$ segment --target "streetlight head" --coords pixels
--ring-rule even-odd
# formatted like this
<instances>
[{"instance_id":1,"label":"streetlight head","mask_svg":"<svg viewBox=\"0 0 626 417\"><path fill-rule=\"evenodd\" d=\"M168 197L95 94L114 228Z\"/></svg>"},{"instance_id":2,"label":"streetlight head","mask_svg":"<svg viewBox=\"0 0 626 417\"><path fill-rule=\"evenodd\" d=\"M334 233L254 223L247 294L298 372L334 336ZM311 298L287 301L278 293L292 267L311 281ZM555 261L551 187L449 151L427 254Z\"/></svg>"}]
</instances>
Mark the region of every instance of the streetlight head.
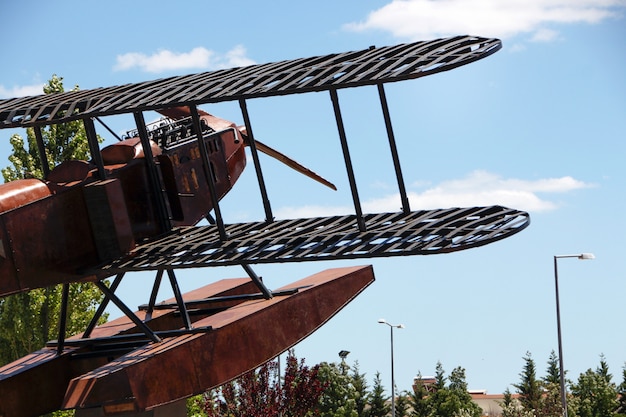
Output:
<instances>
[{"instance_id":1,"label":"streetlight head","mask_svg":"<svg viewBox=\"0 0 626 417\"><path fill-rule=\"evenodd\" d=\"M595 255L592 253L583 253L578 256L578 259L583 260L590 260L595 259Z\"/></svg>"},{"instance_id":2,"label":"streetlight head","mask_svg":"<svg viewBox=\"0 0 626 417\"><path fill-rule=\"evenodd\" d=\"M402 329L406 328L405 327L403 324L399 324L397 327L397 328Z\"/></svg>"},{"instance_id":3,"label":"streetlight head","mask_svg":"<svg viewBox=\"0 0 626 417\"><path fill-rule=\"evenodd\" d=\"M385 319L381 318L379 320L378 318L378 323L385 324L387 323Z\"/></svg>"}]
</instances>

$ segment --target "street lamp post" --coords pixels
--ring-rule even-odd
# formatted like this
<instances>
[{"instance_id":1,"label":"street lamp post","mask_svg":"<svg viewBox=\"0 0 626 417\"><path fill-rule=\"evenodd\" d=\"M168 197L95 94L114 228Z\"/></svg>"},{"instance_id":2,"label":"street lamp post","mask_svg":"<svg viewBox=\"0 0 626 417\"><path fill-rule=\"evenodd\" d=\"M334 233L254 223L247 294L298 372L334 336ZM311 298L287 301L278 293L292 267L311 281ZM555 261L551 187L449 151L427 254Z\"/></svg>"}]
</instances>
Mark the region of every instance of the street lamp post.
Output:
<instances>
[{"instance_id":1,"label":"street lamp post","mask_svg":"<svg viewBox=\"0 0 626 417\"><path fill-rule=\"evenodd\" d=\"M404 324L393 325L389 323L384 319L378 319L378 323L387 325L390 327L391 343L391 381L392 385L391 390L392 417L395 417L395 388L394 367L394 358L393 335L393 329L396 328L400 329L404 328Z\"/></svg>"},{"instance_id":2,"label":"street lamp post","mask_svg":"<svg viewBox=\"0 0 626 417\"><path fill-rule=\"evenodd\" d=\"M590 253L580 253L582 254L564 255L555 255L554 258L555 293L556 301L556 310L557 326L559 361L560 383L560 388L561 402L563 410L563 416L568 417L566 392L565 387L565 383L562 340L561 332L560 309L559 297L558 274L558 259L563 258L576 258L580 260L590 260L596 257Z\"/></svg>"}]
</instances>

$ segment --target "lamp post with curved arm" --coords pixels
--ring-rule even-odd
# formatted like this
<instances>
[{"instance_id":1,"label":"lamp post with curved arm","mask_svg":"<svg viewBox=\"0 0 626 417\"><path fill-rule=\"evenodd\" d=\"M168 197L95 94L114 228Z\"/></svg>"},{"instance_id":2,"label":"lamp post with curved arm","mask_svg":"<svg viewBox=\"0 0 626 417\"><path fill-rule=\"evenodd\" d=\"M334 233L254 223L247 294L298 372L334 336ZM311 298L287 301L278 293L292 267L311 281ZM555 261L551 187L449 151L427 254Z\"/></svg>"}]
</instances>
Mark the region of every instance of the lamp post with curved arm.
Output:
<instances>
[{"instance_id":1,"label":"lamp post with curved arm","mask_svg":"<svg viewBox=\"0 0 626 417\"><path fill-rule=\"evenodd\" d=\"M560 388L561 402L563 410L563 417L568 417L567 402L565 384L562 341L561 332L560 309L559 296L558 273L558 259L565 258L576 258L580 260L590 260L596 257L590 253L580 253L582 254L566 255L554 255L554 269L555 285L556 307L557 328L558 344L559 367L560 379Z\"/></svg>"},{"instance_id":2,"label":"lamp post with curved arm","mask_svg":"<svg viewBox=\"0 0 626 417\"><path fill-rule=\"evenodd\" d=\"M392 382L391 393L392 417L395 417L395 388L394 367L394 359L393 336L393 329L396 328L400 329L404 328L404 324L393 325L389 323L384 319L378 319L378 323L387 325L390 327L391 343L391 378Z\"/></svg>"}]
</instances>

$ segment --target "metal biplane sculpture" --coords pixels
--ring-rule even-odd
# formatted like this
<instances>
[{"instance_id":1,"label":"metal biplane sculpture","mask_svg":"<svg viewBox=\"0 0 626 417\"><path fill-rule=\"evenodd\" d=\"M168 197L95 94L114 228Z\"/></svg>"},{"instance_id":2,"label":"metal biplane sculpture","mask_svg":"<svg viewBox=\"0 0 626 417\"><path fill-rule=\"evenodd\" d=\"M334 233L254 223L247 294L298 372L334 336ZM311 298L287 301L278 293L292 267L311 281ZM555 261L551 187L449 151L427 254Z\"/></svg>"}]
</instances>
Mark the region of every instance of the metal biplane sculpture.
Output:
<instances>
[{"instance_id":1,"label":"metal biplane sculpture","mask_svg":"<svg viewBox=\"0 0 626 417\"><path fill-rule=\"evenodd\" d=\"M0 128L33 127L46 179L24 179L0 185L0 296L57 284L65 285L59 335L43 349L0 369L0 416L40 414L61 408L107 407L111 410L145 410L196 394L223 383L281 353L318 328L375 279L371 267L333 269L312 276L285 288L271 291L253 271L252 264L383 257L445 253L481 246L511 236L529 225L528 213L500 206L411 211L407 197L383 85L449 70L491 55L502 47L498 39L464 36L210 72L113 87L4 100L0 100ZM354 207L353 215L281 220L274 220L257 152L264 152L333 189L332 183L255 139L246 100L265 97L320 91L330 92ZM402 205L401 212L368 214L362 212L338 99L338 89L370 85L378 88ZM265 215L262 221L226 225L219 202L231 189L246 166L245 145L250 148ZM92 161L66 161L49 171L40 127L75 120L84 122L92 156ZM104 292L105 301L83 335L66 338L64 317L68 303L68 284L91 281ZM180 294L175 273L177 269L241 264L249 278L219 281L186 295ZM114 292L127 271L157 271L149 302L134 313ZM137 125L124 140L100 150L94 123L103 116L132 113ZM244 125L240 127L200 110L197 106L234 100L240 103ZM126 313L123 318L95 327L109 300ZM155 303L163 275L169 278L175 298L167 302ZM38 379L38 404L25 400L21 390ZM155 125L146 125L143 112L155 110L165 117ZM116 276L109 288L102 281ZM196 225L207 218L210 225Z\"/></svg>"}]
</instances>

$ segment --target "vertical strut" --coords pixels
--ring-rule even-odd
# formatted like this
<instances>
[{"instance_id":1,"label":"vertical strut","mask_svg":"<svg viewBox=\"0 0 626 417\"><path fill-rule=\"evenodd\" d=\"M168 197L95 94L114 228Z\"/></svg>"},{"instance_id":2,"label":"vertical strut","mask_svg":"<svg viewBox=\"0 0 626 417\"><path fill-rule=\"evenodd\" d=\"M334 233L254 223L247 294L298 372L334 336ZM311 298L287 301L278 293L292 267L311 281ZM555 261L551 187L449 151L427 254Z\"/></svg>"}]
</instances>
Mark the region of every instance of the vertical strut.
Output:
<instances>
[{"instance_id":1,"label":"vertical strut","mask_svg":"<svg viewBox=\"0 0 626 417\"><path fill-rule=\"evenodd\" d=\"M265 211L266 221L271 222L274 220L262 172L253 133L245 100L240 99L239 102L247 132L251 154L254 162L256 174Z\"/></svg>"},{"instance_id":2,"label":"vertical strut","mask_svg":"<svg viewBox=\"0 0 626 417\"><path fill-rule=\"evenodd\" d=\"M169 218L168 208L159 178L158 169L155 163L152 151L152 146L148 134L144 118L142 112L135 112L133 113L143 150L151 188L157 207L160 226L163 233L171 230L171 225Z\"/></svg>"},{"instance_id":3,"label":"vertical strut","mask_svg":"<svg viewBox=\"0 0 626 417\"><path fill-rule=\"evenodd\" d=\"M40 126L34 126L33 128L35 135L40 159L44 177L45 178L47 177L50 171L49 163L45 149L45 144L44 144Z\"/></svg>"},{"instance_id":4,"label":"vertical strut","mask_svg":"<svg viewBox=\"0 0 626 417\"><path fill-rule=\"evenodd\" d=\"M192 327L186 306L185 304L173 270L168 268L167 272L178 306L184 325L187 330L190 330Z\"/></svg>"},{"instance_id":5,"label":"vertical strut","mask_svg":"<svg viewBox=\"0 0 626 417\"><path fill-rule=\"evenodd\" d=\"M59 331L57 347L57 354L62 354L64 347L67 320L67 316L69 297L69 284L64 282L62 290L62 295L60 316L59 325Z\"/></svg>"},{"instance_id":6,"label":"vertical strut","mask_svg":"<svg viewBox=\"0 0 626 417\"><path fill-rule=\"evenodd\" d=\"M382 83L377 85L386 128L391 152L396 174L396 177L400 194L403 212L406 214L411 211L407 195L402 172L399 160L399 157L394 134L392 125L388 106L383 84Z\"/></svg>"},{"instance_id":7,"label":"vertical strut","mask_svg":"<svg viewBox=\"0 0 626 417\"><path fill-rule=\"evenodd\" d=\"M216 218L216 221L221 241L227 241L227 236L219 205L219 201L211 172L211 163L208 154L208 150L204 138L201 125L200 117L196 106L190 105L189 107L192 119L194 131L196 132L196 136L203 164L205 177L208 184L212 203Z\"/></svg>"},{"instance_id":8,"label":"vertical strut","mask_svg":"<svg viewBox=\"0 0 626 417\"><path fill-rule=\"evenodd\" d=\"M88 142L91 156L93 160L97 167L98 172L98 176L100 180L106 180L106 173L104 167L104 163L100 152L99 147L97 136L94 124L92 118L87 118L82 120L83 122Z\"/></svg>"},{"instance_id":9,"label":"vertical strut","mask_svg":"<svg viewBox=\"0 0 626 417\"><path fill-rule=\"evenodd\" d=\"M332 102L343 153L346 168L350 185L358 225L361 232L365 232L366 228L357 189L355 177L349 151L344 127L342 118L336 89L329 89Z\"/></svg>"},{"instance_id":10,"label":"vertical strut","mask_svg":"<svg viewBox=\"0 0 626 417\"><path fill-rule=\"evenodd\" d=\"M163 273L164 271L162 269L157 271L157 272L150 297L148 307L146 311L145 320L149 320L152 318L152 314L160 286L162 279Z\"/></svg>"}]
</instances>

